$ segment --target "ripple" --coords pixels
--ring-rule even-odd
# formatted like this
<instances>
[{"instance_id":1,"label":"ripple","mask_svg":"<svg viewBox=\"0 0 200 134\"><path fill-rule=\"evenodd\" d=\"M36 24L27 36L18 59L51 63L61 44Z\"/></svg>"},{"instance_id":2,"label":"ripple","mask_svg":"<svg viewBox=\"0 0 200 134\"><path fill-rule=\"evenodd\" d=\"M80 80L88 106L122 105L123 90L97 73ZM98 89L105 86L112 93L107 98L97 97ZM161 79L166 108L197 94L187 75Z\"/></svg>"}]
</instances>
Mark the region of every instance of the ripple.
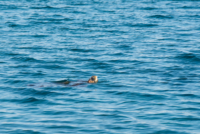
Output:
<instances>
[{"instance_id":1,"label":"ripple","mask_svg":"<svg viewBox=\"0 0 200 134\"><path fill-rule=\"evenodd\" d=\"M113 93L111 94L122 96L126 98L133 98L143 100L164 100L168 97L167 96L158 94L142 93L136 92L127 92L113 91L107 91L107 93Z\"/></svg>"},{"instance_id":2,"label":"ripple","mask_svg":"<svg viewBox=\"0 0 200 134\"><path fill-rule=\"evenodd\" d=\"M145 10L158 10L158 8L154 7L142 7L138 9Z\"/></svg>"},{"instance_id":3,"label":"ripple","mask_svg":"<svg viewBox=\"0 0 200 134\"><path fill-rule=\"evenodd\" d=\"M30 98L26 98L20 99L21 98L17 99L1 99L2 102L9 102L22 103L27 103L40 104L46 103L47 101L43 99L38 99L34 97L28 97Z\"/></svg>"},{"instance_id":4,"label":"ripple","mask_svg":"<svg viewBox=\"0 0 200 134\"><path fill-rule=\"evenodd\" d=\"M151 15L153 16L149 16L149 18L153 18L162 19L173 19L173 17L169 15Z\"/></svg>"},{"instance_id":5,"label":"ripple","mask_svg":"<svg viewBox=\"0 0 200 134\"><path fill-rule=\"evenodd\" d=\"M191 116L188 116L184 117L176 117L169 119L171 120L182 121L180 122L184 121L186 122L189 121L200 121L200 118Z\"/></svg>"},{"instance_id":6,"label":"ripple","mask_svg":"<svg viewBox=\"0 0 200 134\"><path fill-rule=\"evenodd\" d=\"M25 134L29 133L30 134L45 134L45 133L35 130L31 130L25 129L27 130L23 129L17 129L15 130L11 130L13 131L7 130L8 131L4 130L6 131L2 131L3 133L16 134L16 133ZM12 124L11 123L11 125L12 125ZM1 131L0 130L0 132L1 132Z\"/></svg>"},{"instance_id":7,"label":"ripple","mask_svg":"<svg viewBox=\"0 0 200 134\"><path fill-rule=\"evenodd\" d=\"M148 24L142 23L139 23L135 24L127 24L127 26L136 27L142 27L140 28L144 27L149 28L158 26L158 24Z\"/></svg>"},{"instance_id":8,"label":"ripple","mask_svg":"<svg viewBox=\"0 0 200 134\"><path fill-rule=\"evenodd\" d=\"M176 57L176 58L181 60L185 63L200 63L200 58L198 57L196 57L198 56L192 53L183 53L177 56Z\"/></svg>"},{"instance_id":9,"label":"ripple","mask_svg":"<svg viewBox=\"0 0 200 134\"><path fill-rule=\"evenodd\" d=\"M46 5L48 6L36 5L38 6L31 6L30 9L48 9L46 10L57 9L54 7L50 6Z\"/></svg>"},{"instance_id":10,"label":"ripple","mask_svg":"<svg viewBox=\"0 0 200 134\"><path fill-rule=\"evenodd\" d=\"M190 133L195 134L199 133L199 123L200 118L199 113L200 98L199 94L200 80L199 62L200 64L199 32L199 16L200 12L198 0L153 1L132 1L128 0L110 1L99 0L87 1L66 1L60 0L50 1L10 0L8 1L0 2L0 38L1 42L0 47L0 91L1 95L0 100L0 133L36 133L40 134L49 133L104 133L108 134L119 133L142 133L154 134L156 133L183 134ZM55 82L68 79L73 82L81 80L86 80L93 75L97 75L99 79L99 83L93 84L87 83L83 85L75 86L60 85Z\"/></svg>"},{"instance_id":11,"label":"ripple","mask_svg":"<svg viewBox=\"0 0 200 134\"><path fill-rule=\"evenodd\" d=\"M35 63L39 62L43 62L44 61L38 60L32 57L23 56L19 56L17 57L12 57L11 59L16 61L25 62L35 62Z\"/></svg>"},{"instance_id":12,"label":"ripple","mask_svg":"<svg viewBox=\"0 0 200 134\"><path fill-rule=\"evenodd\" d=\"M167 134L190 134L183 131L177 131L165 129L166 130L160 130L149 134L164 134L162 133Z\"/></svg>"}]
</instances>

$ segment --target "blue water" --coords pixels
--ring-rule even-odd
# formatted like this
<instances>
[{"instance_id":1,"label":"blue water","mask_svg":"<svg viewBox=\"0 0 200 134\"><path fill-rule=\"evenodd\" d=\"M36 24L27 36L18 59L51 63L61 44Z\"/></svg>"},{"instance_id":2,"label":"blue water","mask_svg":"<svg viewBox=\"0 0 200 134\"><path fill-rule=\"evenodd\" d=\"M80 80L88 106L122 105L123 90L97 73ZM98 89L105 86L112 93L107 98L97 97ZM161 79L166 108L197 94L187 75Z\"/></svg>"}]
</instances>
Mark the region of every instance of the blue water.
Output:
<instances>
[{"instance_id":1,"label":"blue water","mask_svg":"<svg viewBox=\"0 0 200 134\"><path fill-rule=\"evenodd\" d=\"M0 0L0 122L0 134L108 134L200 134L200 0L142 0L138 1L134 0L38 0L34 1L28 0ZM69 86L57 85L51 82L67 79L71 81L87 80L93 75L97 75L99 79L98 84L86 84L83 86Z\"/></svg>"}]
</instances>

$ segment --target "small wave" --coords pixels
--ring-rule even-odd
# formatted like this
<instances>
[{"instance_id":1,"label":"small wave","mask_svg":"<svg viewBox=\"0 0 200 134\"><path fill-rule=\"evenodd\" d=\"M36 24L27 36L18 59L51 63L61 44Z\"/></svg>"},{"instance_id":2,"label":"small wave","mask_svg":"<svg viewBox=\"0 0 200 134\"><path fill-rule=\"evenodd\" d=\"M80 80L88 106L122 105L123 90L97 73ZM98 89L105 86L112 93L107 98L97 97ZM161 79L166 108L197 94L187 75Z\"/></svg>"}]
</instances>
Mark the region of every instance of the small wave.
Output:
<instances>
[{"instance_id":1,"label":"small wave","mask_svg":"<svg viewBox=\"0 0 200 134\"><path fill-rule=\"evenodd\" d=\"M192 116L184 116L182 117L178 117L170 118L170 120L183 121L187 121L185 122L190 121L200 121L200 118Z\"/></svg>"},{"instance_id":2,"label":"small wave","mask_svg":"<svg viewBox=\"0 0 200 134\"><path fill-rule=\"evenodd\" d=\"M147 133L150 134L189 134L180 130L178 131L177 131L165 129L166 130L162 130L156 131L152 133Z\"/></svg>"},{"instance_id":3,"label":"small wave","mask_svg":"<svg viewBox=\"0 0 200 134\"><path fill-rule=\"evenodd\" d=\"M192 62L196 63L200 63L200 58L196 55L192 53L183 53L181 54L180 54L174 58L176 58L179 59L186 63L192 63Z\"/></svg>"},{"instance_id":4,"label":"small wave","mask_svg":"<svg viewBox=\"0 0 200 134\"><path fill-rule=\"evenodd\" d=\"M20 54L15 52L5 51L0 51L1 55L10 56L23 56L21 55L25 56L25 54Z\"/></svg>"},{"instance_id":5,"label":"small wave","mask_svg":"<svg viewBox=\"0 0 200 134\"><path fill-rule=\"evenodd\" d=\"M10 27L15 28L16 27L23 28L27 27L25 28L30 27L32 26L30 25L18 24L13 22L7 21L9 22L4 23L8 25L8 27Z\"/></svg>"},{"instance_id":6,"label":"small wave","mask_svg":"<svg viewBox=\"0 0 200 134\"><path fill-rule=\"evenodd\" d=\"M10 10L14 9L14 10L22 8L16 4L10 4L12 3L8 4L0 4L0 8L1 7L0 9L5 9L3 10L7 9L5 10Z\"/></svg>"},{"instance_id":7,"label":"small wave","mask_svg":"<svg viewBox=\"0 0 200 134\"><path fill-rule=\"evenodd\" d=\"M135 24L127 24L127 26L136 27L145 27L149 28L158 26L158 24L148 24L142 23L139 23Z\"/></svg>"},{"instance_id":8,"label":"small wave","mask_svg":"<svg viewBox=\"0 0 200 134\"><path fill-rule=\"evenodd\" d=\"M37 99L33 97L31 97L29 98L21 99L20 101L23 103L27 103L38 102L42 102L44 100L42 99Z\"/></svg>"},{"instance_id":9,"label":"small wave","mask_svg":"<svg viewBox=\"0 0 200 134\"><path fill-rule=\"evenodd\" d=\"M8 79L8 80L4 82L7 83L8 83L12 85L13 84L15 84L20 83L18 84L23 83L28 82L25 80L13 79Z\"/></svg>"},{"instance_id":10,"label":"small wave","mask_svg":"<svg viewBox=\"0 0 200 134\"><path fill-rule=\"evenodd\" d=\"M19 57L14 57L10 59L22 62L44 62L39 60L38 60L32 57L22 56L17 56Z\"/></svg>"},{"instance_id":11,"label":"small wave","mask_svg":"<svg viewBox=\"0 0 200 134\"><path fill-rule=\"evenodd\" d=\"M151 15L153 16L149 16L149 18L153 18L162 19L173 19L173 16L167 15Z\"/></svg>"},{"instance_id":12,"label":"small wave","mask_svg":"<svg viewBox=\"0 0 200 134\"><path fill-rule=\"evenodd\" d=\"M200 96L195 94L187 93L188 94L184 93L186 94L180 94L179 96L185 97L189 97L194 99L195 98L199 98Z\"/></svg>"},{"instance_id":13,"label":"small wave","mask_svg":"<svg viewBox=\"0 0 200 134\"><path fill-rule=\"evenodd\" d=\"M27 97L29 98L24 98L10 99L1 99L2 102L8 102L21 103L38 103L36 104L41 103L42 104L48 102L44 99L38 99L34 97Z\"/></svg>"},{"instance_id":14,"label":"small wave","mask_svg":"<svg viewBox=\"0 0 200 134\"><path fill-rule=\"evenodd\" d=\"M49 37L49 35L39 34L35 34L37 35L32 35L32 37L39 38Z\"/></svg>"},{"instance_id":15,"label":"small wave","mask_svg":"<svg viewBox=\"0 0 200 134\"><path fill-rule=\"evenodd\" d=\"M127 92L113 91L107 91L108 93L112 93L116 95L125 96L127 97L125 98L134 98L132 97L136 98L137 97L141 100L142 99L146 100L146 99L150 100L148 99L155 100L161 100L166 99L166 96L165 95L161 95L146 93L132 92Z\"/></svg>"},{"instance_id":16,"label":"small wave","mask_svg":"<svg viewBox=\"0 0 200 134\"><path fill-rule=\"evenodd\" d=\"M77 52L95 52L95 50L91 49L81 49L77 48L73 48L69 50L72 50L70 51Z\"/></svg>"},{"instance_id":17,"label":"small wave","mask_svg":"<svg viewBox=\"0 0 200 134\"><path fill-rule=\"evenodd\" d=\"M33 6L29 8L32 9L55 9L53 8L57 9L55 7L49 6Z\"/></svg>"},{"instance_id":18,"label":"small wave","mask_svg":"<svg viewBox=\"0 0 200 134\"><path fill-rule=\"evenodd\" d=\"M75 115L78 113L75 111L43 111L42 113L46 115L62 115L66 114L71 115Z\"/></svg>"},{"instance_id":19,"label":"small wave","mask_svg":"<svg viewBox=\"0 0 200 134\"><path fill-rule=\"evenodd\" d=\"M179 8L188 9L199 9L199 6L191 5L193 6L190 6L186 5ZM192 1L196 1L195 0L192 0ZM198 1L200 0L196 0L197 1Z\"/></svg>"},{"instance_id":20,"label":"small wave","mask_svg":"<svg viewBox=\"0 0 200 134\"><path fill-rule=\"evenodd\" d=\"M39 85L44 87L43 88L43 90L30 89L30 88L28 89L30 90L25 90L22 92L20 93L26 95L30 95L30 94L34 96L41 96L42 97L51 96L58 95L56 96L60 95L64 95L61 93L55 92L47 90L44 89L45 88L45 85ZM34 85L29 87L33 87L39 86L38 87L40 86L37 85L31 84ZM51 86L52 85L48 85L50 88ZM47 86L46 84L47 89L48 87Z\"/></svg>"},{"instance_id":21,"label":"small wave","mask_svg":"<svg viewBox=\"0 0 200 134\"><path fill-rule=\"evenodd\" d=\"M130 63L130 60L126 60L118 59L113 59L115 60L110 60L107 62L114 63Z\"/></svg>"},{"instance_id":22,"label":"small wave","mask_svg":"<svg viewBox=\"0 0 200 134\"><path fill-rule=\"evenodd\" d=\"M6 131L7 130L1 131L0 129L0 133L3 132L3 134L9 134L7 133L12 134L46 134L42 132L37 131L39 130L33 130L35 129L31 130L30 128L26 128L26 127L25 125L23 129L18 126L22 126L24 125L20 123L22 122L19 122L17 123L11 124L13 123L8 123L9 127L12 126L13 128L14 124L15 124L17 124L17 128L12 130ZM6 125L4 122L3 125L4 126L6 127L7 126L7 122Z\"/></svg>"},{"instance_id":23,"label":"small wave","mask_svg":"<svg viewBox=\"0 0 200 134\"><path fill-rule=\"evenodd\" d=\"M180 108L177 110L183 111L181 110L188 111L199 111L200 109L200 108L189 107L187 108Z\"/></svg>"},{"instance_id":24,"label":"small wave","mask_svg":"<svg viewBox=\"0 0 200 134\"><path fill-rule=\"evenodd\" d=\"M145 10L155 10L159 8L151 7L142 7L138 9Z\"/></svg>"}]
</instances>

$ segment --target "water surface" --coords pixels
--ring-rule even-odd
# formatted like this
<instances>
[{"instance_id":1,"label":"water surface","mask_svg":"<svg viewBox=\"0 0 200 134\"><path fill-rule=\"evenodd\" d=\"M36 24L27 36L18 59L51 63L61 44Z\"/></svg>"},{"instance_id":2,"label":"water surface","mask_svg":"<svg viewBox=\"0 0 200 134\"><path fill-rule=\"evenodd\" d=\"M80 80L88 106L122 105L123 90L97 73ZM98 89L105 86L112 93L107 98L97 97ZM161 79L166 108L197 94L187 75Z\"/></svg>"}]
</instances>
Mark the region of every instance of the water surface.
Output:
<instances>
[{"instance_id":1,"label":"water surface","mask_svg":"<svg viewBox=\"0 0 200 134\"><path fill-rule=\"evenodd\" d=\"M162 1L150 0L67 0L38 1L21 0L17 1L13 0L6 1L0 0L0 112L0 133L4 134L59 134L63 133L80 134L118 134L198 134L200 129L200 69L200 22L200 0L166 0ZM84 86L64 86L53 84L51 82L66 79L73 81L89 79L93 75L97 75L99 79L98 84L87 84ZM39 86L27 86L31 84L41 85Z\"/></svg>"}]
</instances>

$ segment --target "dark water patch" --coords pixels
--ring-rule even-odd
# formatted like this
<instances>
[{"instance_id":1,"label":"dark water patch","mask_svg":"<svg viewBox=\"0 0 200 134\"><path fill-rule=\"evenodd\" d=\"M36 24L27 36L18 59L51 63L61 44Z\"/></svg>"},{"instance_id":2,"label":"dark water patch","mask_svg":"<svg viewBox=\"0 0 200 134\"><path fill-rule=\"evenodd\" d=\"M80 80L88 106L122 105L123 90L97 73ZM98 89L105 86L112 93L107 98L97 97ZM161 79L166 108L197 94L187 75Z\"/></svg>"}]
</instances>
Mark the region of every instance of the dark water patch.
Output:
<instances>
[{"instance_id":1,"label":"dark water patch","mask_svg":"<svg viewBox=\"0 0 200 134\"><path fill-rule=\"evenodd\" d=\"M6 23L8 27L15 28L21 28L21 29L33 27L30 25L23 24L19 24L12 22L6 22L5 25Z\"/></svg>"},{"instance_id":2,"label":"dark water patch","mask_svg":"<svg viewBox=\"0 0 200 134\"><path fill-rule=\"evenodd\" d=\"M7 83L11 85L16 84L26 83L28 81L26 80L15 79L16 78L16 76L10 76L12 77L10 79L6 79L5 83ZM14 77L15 77L15 78L12 78Z\"/></svg>"},{"instance_id":3,"label":"dark water patch","mask_svg":"<svg viewBox=\"0 0 200 134\"><path fill-rule=\"evenodd\" d=\"M20 25L13 23L8 23L8 27L18 27Z\"/></svg>"},{"instance_id":4,"label":"dark water patch","mask_svg":"<svg viewBox=\"0 0 200 134\"><path fill-rule=\"evenodd\" d=\"M63 19L58 18L60 19L56 18L58 19L54 18L46 18L44 19L39 19L38 21L44 22L45 23L49 23L60 24L64 23L63 22L62 23Z\"/></svg>"},{"instance_id":5,"label":"dark water patch","mask_svg":"<svg viewBox=\"0 0 200 134\"><path fill-rule=\"evenodd\" d=\"M77 48L74 48L70 49L70 51L75 52L81 52L85 53L94 52L98 52L98 50L90 49L83 49Z\"/></svg>"},{"instance_id":6,"label":"dark water patch","mask_svg":"<svg viewBox=\"0 0 200 134\"><path fill-rule=\"evenodd\" d=\"M118 96L118 95L122 97L124 97L128 99L129 98L133 98L143 100L165 100L167 97L168 96L156 94L144 93L136 92L132 92L126 91L128 92L122 91L124 92L120 91L107 91L107 93L111 94L110 93Z\"/></svg>"},{"instance_id":7,"label":"dark water patch","mask_svg":"<svg viewBox=\"0 0 200 134\"><path fill-rule=\"evenodd\" d=\"M84 129L79 129L80 132L87 133L105 133L105 132L105 130L97 130L89 128L91 129L90 131L88 127L88 129L86 128ZM107 131L106 133L109 134Z\"/></svg>"},{"instance_id":8,"label":"dark water patch","mask_svg":"<svg viewBox=\"0 0 200 134\"><path fill-rule=\"evenodd\" d=\"M184 53L180 54L174 58L180 59L183 63L198 63L199 65L200 61L200 58L196 55L193 53Z\"/></svg>"},{"instance_id":9,"label":"dark water patch","mask_svg":"<svg viewBox=\"0 0 200 134\"><path fill-rule=\"evenodd\" d=\"M181 81L188 80L188 78L184 76L180 76L182 77L175 78L175 80L180 80Z\"/></svg>"},{"instance_id":10,"label":"dark water patch","mask_svg":"<svg viewBox=\"0 0 200 134\"><path fill-rule=\"evenodd\" d=\"M32 21L31 19L29 22L30 25L39 26L43 26L47 25L54 24L54 22L43 20L36 20L38 21L34 20L34 17ZM50 29L52 28L51 26ZM54 27L53 29L55 30ZM59 22L58 24L60 24Z\"/></svg>"},{"instance_id":11,"label":"dark water patch","mask_svg":"<svg viewBox=\"0 0 200 134\"><path fill-rule=\"evenodd\" d=\"M37 35L32 35L32 37L37 38L42 38L49 37L49 35L39 34L35 34Z\"/></svg>"},{"instance_id":12,"label":"dark water patch","mask_svg":"<svg viewBox=\"0 0 200 134\"><path fill-rule=\"evenodd\" d=\"M110 113L101 113L94 115L97 116L101 118L109 118L116 119L117 118L121 120L128 119L128 117L118 114Z\"/></svg>"},{"instance_id":13,"label":"dark water patch","mask_svg":"<svg viewBox=\"0 0 200 134\"><path fill-rule=\"evenodd\" d=\"M47 74L41 71L36 71L38 72L34 71L35 72L29 71L21 71L17 74L25 76L27 75L31 76L35 76L39 77L44 76Z\"/></svg>"},{"instance_id":14,"label":"dark water patch","mask_svg":"<svg viewBox=\"0 0 200 134\"><path fill-rule=\"evenodd\" d=\"M177 78L176 77L175 75L174 78L171 78L171 81L175 83L175 82L180 83L184 84L182 83L186 84L188 84L197 83L195 82L198 81L193 78L189 76L181 76ZM177 73L176 75L181 75Z\"/></svg>"},{"instance_id":15,"label":"dark water patch","mask_svg":"<svg viewBox=\"0 0 200 134\"><path fill-rule=\"evenodd\" d=\"M195 94L189 93L185 93L177 95L180 96L194 99L197 98L199 98L200 96Z\"/></svg>"},{"instance_id":16,"label":"dark water patch","mask_svg":"<svg viewBox=\"0 0 200 134\"><path fill-rule=\"evenodd\" d=\"M70 5L75 6L76 6L80 7L85 6L92 4L92 1L82 1L79 0L75 1L67 1L66 4L72 6Z\"/></svg>"},{"instance_id":17,"label":"dark water patch","mask_svg":"<svg viewBox=\"0 0 200 134\"><path fill-rule=\"evenodd\" d=\"M149 11L153 10L157 10L159 8L153 7L141 7L138 9L145 10L149 10Z\"/></svg>"},{"instance_id":18,"label":"dark water patch","mask_svg":"<svg viewBox=\"0 0 200 134\"><path fill-rule=\"evenodd\" d=\"M89 103L87 104L94 103L100 103L100 101L96 101L93 99L86 99L88 100L82 99L78 99L80 100L76 100L75 103L81 104L85 104ZM87 91L89 93L93 91Z\"/></svg>"},{"instance_id":19,"label":"dark water patch","mask_svg":"<svg viewBox=\"0 0 200 134\"><path fill-rule=\"evenodd\" d=\"M168 126L176 126L178 128L182 127L189 128L193 125L189 124L185 124L184 122L180 123L175 121L170 121L166 123L162 123L165 124Z\"/></svg>"},{"instance_id":20,"label":"dark water patch","mask_svg":"<svg viewBox=\"0 0 200 134\"><path fill-rule=\"evenodd\" d=\"M42 99L37 99L33 97L29 97L31 98L27 98L23 99L17 101L20 101L22 103L43 103L44 100Z\"/></svg>"},{"instance_id":21,"label":"dark water patch","mask_svg":"<svg viewBox=\"0 0 200 134\"><path fill-rule=\"evenodd\" d=\"M72 115L70 116L75 115L78 113L75 111L43 111L42 114L47 115Z\"/></svg>"},{"instance_id":22,"label":"dark water patch","mask_svg":"<svg viewBox=\"0 0 200 134\"><path fill-rule=\"evenodd\" d=\"M70 13L77 14L87 14L87 12L75 10ZM84 22L83 25L85 25Z\"/></svg>"},{"instance_id":23,"label":"dark water patch","mask_svg":"<svg viewBox=\"0 0 200 134\"><path fill-rule=\"evenodd\" d=\"M167 15L153 15L149 16L149 18L153 18L162 19L173 19L173 16Z\"/></svg>"},{"instance_id":24,"label":"dark water patch","mask_svg":"<svg viewBox=\"0 0 200 134\"><path fill-rule=\"evenodd\" d=\"M147 133L150 134L190 134L183 131L179 130L181 131L177 131L166 129L164 130L162 130L156 131L152 133Z\"/></svg>"},{"instance_id":25,"label":"dark water patch","mask_svg":"<svg viewBox=\"0 0 200 134\"><path fill-rule=\"evenodd\" d=\"M19 94L24 95L31 95L39 97L40 95L40 97L44 97L45 99L45 97L54 96L63 95L63 93L59 93L59 92L52 91L53 87L51 85L47 85L45 88L45 85L39 84L40 85L30 84L27 86L32 87L32 88L21 89L15 92L21 93ZM55 84L54 87L56 87ZM31 86L32 85L34 86Z\"/></svg>"},{"instance_id":26,"label":"dark water patch","mask_svg":"<svg viewBox=\"0 0 200 134\"><path fill-rule=\"evenodd\" d=\"M28 56L25 54L21 54L16 52L12 52L7 50L8 51L0 51L2 57L3 56Z\"/></svg>"},{"instance_id":27,"label":"dark water patch","mask_svg":"<svg viewBox=\"0 0 200 134\"><path fill-rule=\"evenodd\" d=\"M191 99L191 98L186 101L181 103L181 104L185 104L190 106L193 107L194 105L194 107L199 105L200 103L200 102L193 100L189 100ZM198 108L198 107L197 106L197 108Z\"/></svg>"},{"instance_id":28,"label":"dark water patch","mask_svg":"<svg viewBox=\"0 0 200 134\"><path fill-rule=\"evenodd\" d=\"M118 56L124 56L125 54L121 52L117 52L109 55Z\"/></svg>"},{"instance_id":29,"label":"dark water patch","mask_svg":"<svg viewBox=\"0 0 200 134\"><path fill-rule=\"evenodd\" d=\"M147 68L142 68L140 69L135 69L134 71L140 74L153 74L157 75L157 73L161 73L163 72L158 69L157 71L157 69Z\"/></svg>"},{"instance_id":30,"label":"dark water patch","mask_svg":"<svg viewBox=\"0 0 200 134\"><path fill-rule=\"evenodd\" d=\"M56 125L46 126L46 128L53 129L69 129L67 130L71 129L69 130L75 130L79 128L77 126L69 125L65 124L67 125Z\"/></svg>"},{"instance_id":31,"label":"dark water patch","mask_svg":"<svg viewBox=\"0 0 200 134\"><path fill-rule=\"evenodd\" d=\"M58 9L58 8L47 5L45 6L39 5L35 6L36 5L28 7L31 9L42 9L47 10Z\"/></svg>"},{"instance_id":32,"label":"dark water patch","mask_svg":"<svg viewBox=\"0 0 200 134\"><path fill-rule=\"evenodd\" d=\"M34 66L34 68L43 68L51 70L58 69L56 70L61 69L67 69L64 67L65 66L59 65L49 63L47 64L43 64Z\"/></svg>"},{"instance_id":33,"label":"dark water patch","mask_svg":"<svg viewBox=\"0 0 200 134\"><path fill-rule=\"evenodd\" d=\"M13 102L21 104L29 103L36 104L43 104L49 102L46 100L42 99L38 99L34 97L27 97L29 98L25 98L11 99L1 99L2 102Z\"/></svg>"},{"instance_id":34,"label":"dark water patch","mask_svg":"<svg viewBox=\"0 0 200 134\"><path fill-rule=\"evenodd\" d=\"M87 65L89 66L87 67L91 67L95 69L99 69L103 70L104 69L109 69L107 68L112 69L112 65L107 63L99 62L91 62L93 63L89 62Z\"/></svg>"},{"instance_id":35,"label":"dark water patch","mask_svg":"<svg viewBox=\"0 0 200 134\"><path fill-rule=\"evenodd\" d=\"M19 68L17 69L22 68L29 68L31 66L27 64L28 65L23 64L21 65L12 65L14 66L10 65L9 68Z\"/></svg>"},{"instance_id":36,"label":"dark water patch","mask_svg":"<svg viewBox=\"0 0 200 134\"><path fill-rule=\"evenodd\" d=\"M119 64L126 63L130 63L130 60L117 59L115 59L107 61L110 63L121 63Z\"/></svg>"},{"instance_id":37,"label":"dark water patch","mask_svg":"<svg viewBox=\"0 0 200 134\"><path fill-rule=\"evenodd\" d=\"M198 14L194 14L196 15L189 15L184 17L187 17L192 18L198 20L200 17L200 15Z\"/></svg>"},{"instance_id":38,"label":"dark water patch","mask_svg":"<svg viewBox=\"0 0 200 134\"><path fill-rule=\"evenodd\" d=\"M18 9L22 8L21 7L14 4L2 4L1 2L0 7L0 9L5 10L13 10L14 8L14 10Z\"/></svg>"},{"instance_id":39,"label":"dark water patch","mask_svg":"<svg viewBox=\"0 0 200 134\"><path fill-rule=\"evenodd\" d=\"M128 42L123 42L123 44L120 43L122 42L114 42L114 44L121 44L119 45L115 48L122 50L130 50L134 51L134 49L132 43ZM126 53L122 53L124 57L126 54Z\"/></svg>"},{"instance_id":40,"label":"dark water patch","mask_svg":"<svg viewBox=\"0 0 200 134\"><path fill-rule=\"evenodd\" d=\"M121 106L128 104L137 104L139 102L136 100L132 100L128 101L125 101L120 103L120 105L123 105Z\"/></svg>"},{"instance_id":41,"label":"dark water patch","mask_svg":"<svg viewBox=\"0 0 200 134\"><path fill-rule=\"evenodd\" d=\"M116 11L115 10L103 9L99 9L98 11L102 13L114 14Z\"/></svg>"},{"instance_id":42,"label":"dark water patch","mask_svg":"<svg viewBox=\"0 0 200 134\"><path fill-rule=\"evenodd\" d=\"M187 9L199 9L199 6L193 5L188 6L190 5L185 5L178 8L182 9L180 8ZM191 1L195 1L195 0L191 0ZM196 0L196 1L200 1L198 0Z\"/></svg>"},{"instance_id":43,"label":"dark water patch","mask_svg":"<svg viewBox=\"0 0 200 134\"><path fill-rule=\"evenodd\" d=\"M184 37L184 36L189 37L193 35L193 33L183 33L179 32L181 33L177 33L177 35ZM183 41L187 41L188 40L178 39L179 40ZM190 41L189 39L188 41Z\"/></svg>"},{"instance_id":44,"label":"dark water patch","mask_svg":"<svg viewBox=\"0 0 200 134\"><path fill-rule=\"evenodd\" d=\"M6 133L4 134L8 133L7 134L9 133L10 134L28 134L26 133L31 134L45 134L45 133L37 131L38 130L28 130L27 128L25 129L18 129L12 130L8 129L7 131L2 131L2 134ZM13 126L13 124L10 124L10 126ZM1 133L1 129L0 131Z\"/></svg>"},{"instance_id":45,"label":"dark water patch","mask_svg":"<svg viewBox=\"0 0 200 134\"><path fill-rule=\"evenodd\" d=\"M200 109L200 108L195 108L191 107L189 108L180 108L177 110L184 111L190 111L193 112L191 111L196 112L194 111L198 112Z\"/></svg>"},{"instance_id":46,"label":"dark water patch","mask_svg":"<svg viewBox=\"0 0 200 134\"><path fill-rule=\"evenodd\" d=\"M4 64L8 62L5 61L0 61L0 64Z\"/></svg>"},{"instance_id":47,"label":"dark water patch","mask_svg":"<svg viewBox=\"0 0 200 134\"><path fill-rule=\"evenodd\" d=\"M23 56L19 55L21 56L13 57L10 59L21 62L30 62L41 63L44 61L38 60L32 57Z\"/></svg>"},{"instance_id":48,"label":"dark water patch","mask_svg":"<svg viewBox=\"0 0 200 134\"><path fill-rule=\"evenodd\" d=\"M125 128L124 126L116 125L106 125L104 126L106 129L117 130L115 131L123 133L123 131L131 129L129 128Z\"/></svg>"},{"instance_id":49,"label":"dark water patch","mask_svg":"<svg viewBox=\"0 0 200 134\"><path fill-rule=\"evenodd\" d=\"M108 29L114 26L108 25L108 26L104 26L104 29L106 27L110 27L105 29L107 30L103 30L102 32L110 33L117 36L117 35L122 34L126 34L127 32L122 30L116 29L112 28L114 29Z\"/></svg>"},{"instance_id":50,"label":"dark water patch","mask_svg":"<svg viewBox=\"0 0 200 134\"><path fill-rule=\"evenodd\" d=\"M185 116L181 117L174 117L169 119L172 120L183 122L189 122L187 121L192 122L199 122L200 120L200 118L199 117L189 116Z\"/></svg>"},{"instance_id":51,"label":"dark water patch","mask_svg":"<svg viewBox=\"0 0 200 134\"><path fill-rule=\"evenodd\" d=\"M130 24L125 24L128 26L133 27L144 28L142 27L150 28L158 26L158 24L148 24L142 23L132 24L128 23Z\"/></svg>"},{"instance_id":52,"label":"dark water patch","mask_svg":"<svg viewBox=\"0 0 200 134\"><path fill-rule=\"evenodd\" d=\"M199 2L199 0L171 0L174 1L180 2L182 1L189 2L193 2L191 1L197 2L195 1Z\"/></svg>"},{"instance_id":53,"label":"dark water patch","mask_svg":"<svg viewBox=\"0 0 200 134\"><path fill-rule=\"evenodd\" d=\"M99 63L97 62L99 61L94 58L87 58L79 57L77 58L71 58L71 60L76 61L80 61L90 63Z\"/></svg>"},{"instance_id":54,"label":"dark water patch","mask_svg":"<svg viewBox=\"0 0 200 134\"><path fill-rule=\"evenodd\" d=\"M167 71L162 74L170 74L176 72L176 73L180 71L184 71L185 70L183 66L177 65L173 65L175 66L163 67L165 68L163 69ZM170 76L172 76L171 74Z\"/></svg>"}]
</instances>

